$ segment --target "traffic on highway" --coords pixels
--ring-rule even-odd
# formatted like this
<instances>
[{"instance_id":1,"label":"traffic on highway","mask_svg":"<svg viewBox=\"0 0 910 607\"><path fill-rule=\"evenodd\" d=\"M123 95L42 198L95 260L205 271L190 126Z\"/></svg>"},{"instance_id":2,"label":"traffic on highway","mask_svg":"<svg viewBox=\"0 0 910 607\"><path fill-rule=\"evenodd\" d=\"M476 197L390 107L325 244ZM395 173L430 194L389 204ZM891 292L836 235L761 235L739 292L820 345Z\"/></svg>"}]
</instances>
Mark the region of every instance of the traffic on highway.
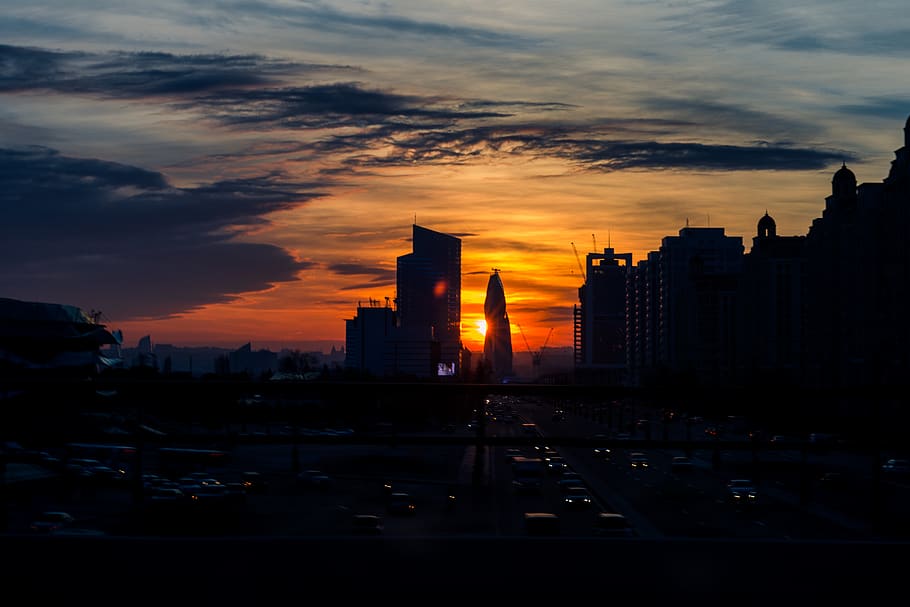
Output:
<instances>
[{"instance_id":1,"label":"traffic on highway","mask_svg":"<svg viewBox=\"0 0 910 607\"><path fill-rule=\"evenodd\" d=\"M758 431L740 419L708 420L678 412L654 411L632 405L619 405L627 423L606 423L601 412L544 400L490 397L468 422L394 433L387 444L313 444L296 440L303 432L278 425L244 430L271 438L266 441L240 441L228 449L143 447L141 454L134 445L69 445L67 449L30 450L31 466L46 470L45 477L9 494L5 520L7 533L34 533L47 513L65 512L65 522L41 531L59 534L258 536L468 536L513 537L548 534L569 537L791 539L900 539L908 537L900 516L909 502L907 479L897 470L891 473L872 456L804 450L801 441L773 434L759 442ZM408 437L439 437L439 444L409 444ZM755 449L726 449L739 440L751 440ZM320 429L341 437L352 429Z\"/></svg>"}]
</instances>

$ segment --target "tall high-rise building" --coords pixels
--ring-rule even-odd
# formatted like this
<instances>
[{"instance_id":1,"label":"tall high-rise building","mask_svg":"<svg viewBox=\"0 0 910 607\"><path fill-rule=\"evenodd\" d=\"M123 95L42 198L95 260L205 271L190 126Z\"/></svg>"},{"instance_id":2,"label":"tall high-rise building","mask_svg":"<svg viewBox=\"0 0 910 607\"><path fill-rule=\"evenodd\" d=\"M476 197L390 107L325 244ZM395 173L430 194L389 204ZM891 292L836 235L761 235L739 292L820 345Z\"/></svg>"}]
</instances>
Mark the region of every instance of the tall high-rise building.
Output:
<instances>
[{"instance_id":1,"label":"tall high-rise building","mask_svg":"<svg viewBox=\"0 0 910 607\"><path fill-rule=\"evenodd\" d=\"M686 226L675 236L664 237L659 252L659 276L658 361L669 369L687 375L700 381L717 383L730 380L736 367L736 341L737 299L744 249L742 237L726 236L723 228Z\"/></svg>"},{"instance_id":2,"label":"tall high-rise building","mask_svg":"<svg viewBox=\"0 0 910 607\"><path fill-rule=\"evenodd\" d=\"M751 251L744 256L739 307L741 325L738 331L738 360L746 381L793 383L800 380L804 365L803 349L805 342L804 329L805 281L806 269L805 236L778 236L775 220L767 212L759 219Z\"/></svg>"},{"instance_id":3,"label":"tall high-rise building","mask_svg":"<svg viewBox=\"0 0 910 607\"><path fill-rule=\"evenodd\" d=\"M590 253L586 256L585 283L579 290L580 307L576 308L576 333L579 337L575 354L576 374L588 381L618 385L625 383L627 366L626 327L627 284L632 264L632 253L616 253L613 248L605 248L602 253Z\"/></svg>"},{"instance_id":4,"label":"tall high-rise building","mask_svg":"<svg viewBox=\"0 0 910 607\"><path fill-rule=\"evenodd\" d=\"M461 342L460 337L461 313L461 239L413 224L412 253L397 257L397 295L396 300L402 339L428 339L431 345L427 369L433 375L456 374L460 369Z\"/></svg>"},{"instance_id":5,"label":"tall high-rise building","mask_svg":"<svg viewBox=\"0 0 910 607\"><path fill-rule=\"evenodd\" d=\"M510 324L506 307L506 299L500 274L498 269L494 269L489 279L484 304L484 312L486 323L486 328L484 344L484 359L490 367L493 376L499 379L512 375L513 371L513 354Z\"/></svg>"}]
</instances>

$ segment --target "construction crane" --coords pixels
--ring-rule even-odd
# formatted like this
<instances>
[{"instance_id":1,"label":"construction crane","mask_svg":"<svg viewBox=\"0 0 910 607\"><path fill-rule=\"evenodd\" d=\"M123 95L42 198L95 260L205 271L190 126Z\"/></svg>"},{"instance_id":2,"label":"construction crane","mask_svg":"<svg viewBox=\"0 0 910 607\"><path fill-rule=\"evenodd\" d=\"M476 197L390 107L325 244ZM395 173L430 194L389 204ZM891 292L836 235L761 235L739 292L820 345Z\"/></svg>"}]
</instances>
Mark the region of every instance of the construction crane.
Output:
<instances>
[{"instance_id":1,"label":"construction crane","mask_svg":"<svg viewBox=\"0 0 910 607\"><path fill-rule=\"evenodd\" d=\"M524 341L527 349L531 357L532 363L533 374L535 381L539 378L539 373L544 349L545 349L554 329L551 327L541 349L536 352L532 350L520 324L516 323Z\"/></svg>"},{"instance_id":2,"label":"construction crane","mask_svg":"<svg viewBox=\"0 0 910 607\"><path fill-rule=\"evenodd\" d=\"M581 259L574 242L570 242L573 249L579 269L584 283L586 282L586 272L583 264L582 263Z\"/></svg>"},{"instance_id":3,"label":"construction crane","mask_svg":"<svg viewBox=\"0 0 910 607\"><path fill-rule=\"evenodd\" d=\"M555 328L551 327L545 340L540 350L537 355L536 365L540 366L540 360L543 354L543 351L546 347Z\"/></svg>"}]
</instances>

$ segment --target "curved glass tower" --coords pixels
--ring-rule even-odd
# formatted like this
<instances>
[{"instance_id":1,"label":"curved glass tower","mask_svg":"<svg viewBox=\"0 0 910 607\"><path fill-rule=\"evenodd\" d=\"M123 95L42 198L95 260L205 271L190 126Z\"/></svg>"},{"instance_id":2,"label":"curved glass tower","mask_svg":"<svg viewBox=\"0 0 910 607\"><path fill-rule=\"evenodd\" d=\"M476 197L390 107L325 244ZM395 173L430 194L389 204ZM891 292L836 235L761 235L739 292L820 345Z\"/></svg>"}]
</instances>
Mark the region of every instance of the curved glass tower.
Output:
<instances>
[{"instance_id":1,"label":"curved glass tower","mask_svg":"<svg viewBox=\"0 0 910 607\"><path fill-rule=\"evenodd\" d=\"M506 308L506 301L503 286L498 268L493 270L488 282L484 307L485 320L487 325L484 344L484 358L490 366L494 377L500 379L513 374L512 362L513 356L510 325Z\"/></svg>"}]
</instances>

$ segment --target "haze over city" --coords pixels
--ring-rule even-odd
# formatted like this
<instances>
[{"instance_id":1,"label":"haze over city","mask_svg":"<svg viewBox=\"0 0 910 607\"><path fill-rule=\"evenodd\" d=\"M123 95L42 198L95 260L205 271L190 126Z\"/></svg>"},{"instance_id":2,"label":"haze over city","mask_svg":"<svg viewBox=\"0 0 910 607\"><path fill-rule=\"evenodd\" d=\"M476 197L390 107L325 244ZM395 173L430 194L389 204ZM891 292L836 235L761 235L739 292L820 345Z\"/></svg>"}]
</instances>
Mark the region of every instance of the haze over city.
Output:
<instances>
[{"instance_id":1,"label":"haze over city","mask_svg":"<svg viewBox=\"0 0 910 607\"><path fill-rule=\"evenodd\" d=\"M395 297L395 258L408 252L414 223L462 239L462 338L469 350L481 350L484 294L492 267L500 269L515 341L520 324L532 348L572 345L572 313L582 281L576 255L611 247L638 261L685 225L722 227L748 241L765 211L774 216L778 235L803 235L824 207L834 172L845 162L861 183L886 176L910 106L906 59L910 44L910 18L902 2L566 2L529 6L525 3L316 2L196 3L181 1L59 4L42 0L5 9L0 19L0 144L3 211L0 277L4 297L69 304L96 311L133 346L142 335L177 345L327 348L344 345L345 320L354 316L358 303Z\"/></svg>"}]
</instances>

